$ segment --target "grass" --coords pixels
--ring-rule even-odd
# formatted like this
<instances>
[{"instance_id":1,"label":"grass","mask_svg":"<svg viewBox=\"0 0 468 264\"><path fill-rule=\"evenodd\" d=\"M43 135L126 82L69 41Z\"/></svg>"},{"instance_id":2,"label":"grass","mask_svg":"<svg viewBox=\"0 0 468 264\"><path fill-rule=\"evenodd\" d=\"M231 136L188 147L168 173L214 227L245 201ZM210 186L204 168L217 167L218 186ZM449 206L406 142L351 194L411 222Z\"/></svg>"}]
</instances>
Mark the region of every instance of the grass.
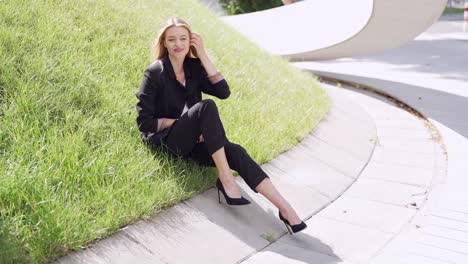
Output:
<instances>
[{"instance_id":1,"label":"grass","mask_svg":"<svg viewBox=\"0 0 468 264\"><path fill-rule=\"evenodd\" d=\"M446 7L443 14L462 14L464 13L464 9L462 8L454 8Z\"/></svg>"},{"instance_id":2,"label":"grass","mask_svg":"<svg viewBox=\"0 0 468 264\"><path fill-rule=\"evenodd\" d=\"M227 134L232 142L241 143L258 163L265 163L297 143L310 131L325 114L329 106L328 98L313 77L289 66L285 60L268 54L227 26L200 4L187 0L129 0L74 1L70 0L1 0L0 6L0 263L47 262L98 239L108 236L123 226L149 216L188 198L213 186L216 176L215 169L199 167L189 162L171 159L158 151L151 151L142 144L136 124L135 96L145 68L150 62L150 47L163 21L172 16L184 17L197 32L201 33L211 57L230 85L232 94L227 100L216 100Z\"/></svg>"}]
</instances>

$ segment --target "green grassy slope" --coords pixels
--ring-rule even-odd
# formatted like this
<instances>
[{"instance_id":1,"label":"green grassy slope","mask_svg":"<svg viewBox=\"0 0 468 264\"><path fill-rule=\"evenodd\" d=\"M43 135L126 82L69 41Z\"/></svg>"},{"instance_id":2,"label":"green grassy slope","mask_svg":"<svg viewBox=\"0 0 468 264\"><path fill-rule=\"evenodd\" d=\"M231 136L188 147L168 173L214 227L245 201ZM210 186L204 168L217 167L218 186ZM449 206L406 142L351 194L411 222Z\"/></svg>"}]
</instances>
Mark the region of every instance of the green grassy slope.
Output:
<instances>
[{"instance_id":1,"label":"green grassy slope","mask_svg":"<svg viewBox=\"0 0 468 264\"><path fill-rule=\"evenodd\" d=\"M45 0L1 0L0 6L0 263L46 262L97 239L107 236L119 228L190 197L212 186L216 177L215 169L197 167L190 163L169 159L159 152L152 153L141 142L136 124L135 97L144 69L150 62L150 48L159 28L166 19L173 16L181 17L188 21L196 32L200 33L213 60L230 85L232 94L227 100L216 100L229 140L242 144L259 163L267 162L296 143L309 132L325 114L329 106L328 98L312 77L289 66L283 59L270 56L221 22L202 5L188 0L103 0L99 1Z\"/></svg>"}]
</instances>

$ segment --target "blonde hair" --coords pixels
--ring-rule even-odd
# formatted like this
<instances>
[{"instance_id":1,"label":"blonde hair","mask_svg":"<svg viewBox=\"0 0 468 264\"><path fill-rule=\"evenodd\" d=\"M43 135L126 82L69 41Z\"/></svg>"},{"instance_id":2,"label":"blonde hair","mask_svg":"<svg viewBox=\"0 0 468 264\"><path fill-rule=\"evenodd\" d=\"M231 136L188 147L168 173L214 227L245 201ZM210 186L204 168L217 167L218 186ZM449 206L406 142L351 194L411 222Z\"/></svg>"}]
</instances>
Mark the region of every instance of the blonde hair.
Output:
<instances>
[{"instance_id":1,"label":"blonde hair","mask_svg":"<svg viewBox=\"0 0 468 264\"><path fill-rule=\"evenodd\" d=\"M166 21L164 25L160 30L158 36L155 41L155 43L152 48L153 61L159 60L160 59L164 57L167 53L168 52L166 47L164 47L165 36L168 29L172 27L177 26L183 27L187 29L189 33L189 37L191 35L192 31L189 25L183 20L179 18L171 18ZM187 55L187 56L191 58L195 58L198 57L195 47L191 46Z\"/></svg>"}]
</instances>

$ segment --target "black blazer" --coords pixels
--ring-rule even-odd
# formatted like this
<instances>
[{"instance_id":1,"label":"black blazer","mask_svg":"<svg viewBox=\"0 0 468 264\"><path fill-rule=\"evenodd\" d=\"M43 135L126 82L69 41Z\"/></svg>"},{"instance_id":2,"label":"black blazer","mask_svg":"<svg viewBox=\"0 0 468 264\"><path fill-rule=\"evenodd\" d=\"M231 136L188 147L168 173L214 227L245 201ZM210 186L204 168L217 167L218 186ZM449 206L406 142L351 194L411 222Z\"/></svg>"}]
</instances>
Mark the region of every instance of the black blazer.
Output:
<instances>
[{"instance_id":1,"label":"black blazer","mask_svg":"<svg viewBox=\"0 0 468 264\"><path fill-rule=\"evenodd\" d=\"M202 92L216 97L220 99L225 99L229 97L230 91L228 84L224 79L214 84L211 83L207 77L207 74L199 58L185 58L183 65L186 80L185 87L176 79L175 73L169 59L168 54L165 57L152 63L144 72L144 77L141 83L140 88L136 95L139 101L136 106L138 112L137 123L144 140L150 139L153 144L160 145L162 138L167 135L170 129L165 129L157 133L157 118L167 118L178 119L182 112L186 101L189 108L202 100Z\"/></svg>"}]
</instances>

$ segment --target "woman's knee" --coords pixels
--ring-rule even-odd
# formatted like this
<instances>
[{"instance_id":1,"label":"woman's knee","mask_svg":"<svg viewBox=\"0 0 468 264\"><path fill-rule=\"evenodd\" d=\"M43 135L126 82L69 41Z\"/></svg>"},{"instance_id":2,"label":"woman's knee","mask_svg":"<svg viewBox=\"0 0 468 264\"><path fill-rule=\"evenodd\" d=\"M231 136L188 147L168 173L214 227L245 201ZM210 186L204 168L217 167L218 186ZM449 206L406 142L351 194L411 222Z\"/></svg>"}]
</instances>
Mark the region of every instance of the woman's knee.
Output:
<instances>
[{"instance_id":1,"label":"woman's knee","mask_svg":"<svg viewBox=\"0 0 468 264\"><path fill-rule=\"evenodd\" d=\"M202 106L201 107L202 113L218 113L218 111L216 103L211 99L205 99L201 101Z\"/></svg>"},{"instance_id":2,"label":"woman's knee","mask_svg":"<svg viewBox=\"0 0 468 264\"><path fill-rule=\"evenodd\" d=\"M241 145L230 142L227 142L224 146L226 156L227 156L228 161L232 167L232 169L237 170L240 165L245 158L247 154L247 152Z\"/></svg>"},{"instance_id":3,"label":"woman's knee","mask_svg":"<svg viewBox=\"0 0 468 264\"><path fill-rule=\"evenodd\" d=\"M226 143L224 147L225 147L225 152L234 153L246 153L246 150L240 145L235 143L229 142L227 143Z\"/></svg>"}]
</instances>

